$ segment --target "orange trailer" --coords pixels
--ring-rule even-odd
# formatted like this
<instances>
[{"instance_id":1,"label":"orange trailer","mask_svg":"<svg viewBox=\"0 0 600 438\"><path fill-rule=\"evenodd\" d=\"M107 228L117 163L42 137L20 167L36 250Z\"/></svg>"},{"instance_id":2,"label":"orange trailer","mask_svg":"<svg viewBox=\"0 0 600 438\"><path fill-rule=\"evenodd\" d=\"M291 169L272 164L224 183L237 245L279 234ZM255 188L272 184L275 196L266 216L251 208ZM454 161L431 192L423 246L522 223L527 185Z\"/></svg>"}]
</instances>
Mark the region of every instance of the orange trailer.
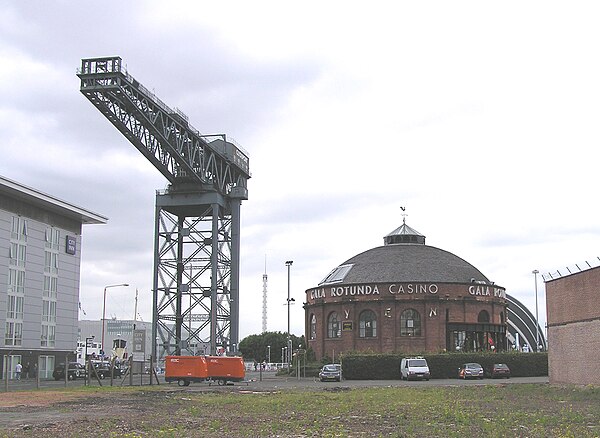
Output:
<instances>
[{"instance_id":1,"label":"orange trailer","mask_svg":"<svg viewBox=\"0 0 600 438\"><path fill-rule=\"evenodd\" d=\"M165 381L168 382L177 381L179 386L188 386L192 382L198 382L205 381L208 377L208 371L207 362L204 356L167 356L165 360Z\"/></svg>"},{"instance_id":2,"label":"orange trailer","mask_svg":"<svg viewBox=\"0 0 600 438\"><path fill-rule=\"evenodd\" d=\"M245 377L245 368L243 358L236 356L232 357L224 356L205 356L208 369L208 376L212 381L217 381L219 385L224 385L229 381L242 381Z\"/></svg>"},{"instance_id":3,"label":"orange trailer","mask_svg":"<svg viewBox=\"0 0 600 438\"><path fill-rule=\"evenodd\" d=\"M167 356L165 360L165 381L170 382L177 381L179 386L187 386L192 382L201 382L207 380L217 381L219 385L225 385L229 381L242 381L245 377L245 369L242 357L210 356Z\"/></svg>"}]
</instances>

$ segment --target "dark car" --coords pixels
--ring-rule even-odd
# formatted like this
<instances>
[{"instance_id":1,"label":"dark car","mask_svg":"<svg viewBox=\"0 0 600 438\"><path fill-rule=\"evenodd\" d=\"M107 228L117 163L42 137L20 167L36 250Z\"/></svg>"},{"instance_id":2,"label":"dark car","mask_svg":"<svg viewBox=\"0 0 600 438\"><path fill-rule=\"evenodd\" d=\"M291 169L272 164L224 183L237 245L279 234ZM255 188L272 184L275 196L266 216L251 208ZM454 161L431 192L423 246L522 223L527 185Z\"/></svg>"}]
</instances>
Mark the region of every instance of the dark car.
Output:
<instances>
[{"instance_id":1,"label":"dark car","mask_svg":"<svg viewBox=\"0 0 600 438\"><path fill-rule=\"evenodd\" d=\"M340 364L329 364L323 366L319 373L319 378L321 382L326 381L336 381L341 382L341 372L342 372Z\"/></svg>"},{"instance_id":2,"label":"dark car","mask_svg":"<svg viewBox=\"0 0 600 438\"><path fill-rule=\"evenodd\" d=\"M85 378L85 367L77 362L70 362L68 365L68 380L74 380L78 378ZM56 381L65 379L65 363L61 363L56 365L53 371L53 377Z\"/></svg>"},{"instance_id":3,"label":"dark car","mask_svg":"<svg viewBox=\"0 0 600 438\"><path fill-rule=\"evenodd\" d=\"M98 377L100 379L110 378L111 362L107 361L92 361L92 366L93 366ZM120 377L123 375L121 368L116 364L113 369L113 378ZM92 370L92 377L94 377L94 373Z\"/></svg>"},{"instance_id":4,"label":"dark car","mask_svg":"<svg viewBox=\"0 0 600 438\"><path fill-rule=\"evenodd\" d=\"M483 379L484 375L484 369L480 364L476 363L467 363L462 365L458 370L458 378L466 379L469 378L476 378Z\"/></svg>"},{"instance_id":5,"label":"dark car","mask_svg":"<svg viewBox=\"0 0 600 438\"><path fill-rule=\"evenodd\" d=\"M510 369L506 364L502 363L496 363L488 370L488 374L490 378L509 378L511 373Z\"/></svg>"}]
</instances>

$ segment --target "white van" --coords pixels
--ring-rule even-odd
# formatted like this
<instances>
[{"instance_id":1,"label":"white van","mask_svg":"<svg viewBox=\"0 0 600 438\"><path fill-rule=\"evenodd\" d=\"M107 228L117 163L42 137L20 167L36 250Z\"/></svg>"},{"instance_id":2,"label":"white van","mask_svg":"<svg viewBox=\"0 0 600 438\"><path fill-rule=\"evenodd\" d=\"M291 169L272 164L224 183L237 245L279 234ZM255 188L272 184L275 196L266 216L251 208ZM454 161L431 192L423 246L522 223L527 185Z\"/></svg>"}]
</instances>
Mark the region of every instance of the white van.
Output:
<instances>
[{"instance_id":1,"label":"white van","mask_svg":"<svg viewBox=\"0 0 600 438\"><path fill-rule=\"evenodd\" d=\"M426 359L419 357L414 357L410 358L402 358L400 365L400 372L402 380L412 380L416 379L423 380L423 379L428 381L430 377L430 371Z\"/></svg>"}]
</instances>

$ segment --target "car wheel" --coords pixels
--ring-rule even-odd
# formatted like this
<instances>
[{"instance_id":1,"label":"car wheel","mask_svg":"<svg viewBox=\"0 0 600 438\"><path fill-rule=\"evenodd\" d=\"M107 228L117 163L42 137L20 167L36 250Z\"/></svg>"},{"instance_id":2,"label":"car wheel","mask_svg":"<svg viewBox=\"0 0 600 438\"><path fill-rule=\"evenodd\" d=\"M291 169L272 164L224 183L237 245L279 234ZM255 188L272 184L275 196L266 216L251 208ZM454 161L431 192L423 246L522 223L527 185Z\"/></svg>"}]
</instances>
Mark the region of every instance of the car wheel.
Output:
<instances>
[{"instance_id":1,"label":"car wheel","mask_svg":"<svg viewBox=\"0 0 600 438\"><path fill-rule=\"evenodd\" d=\"M178 382L178 386L183 387L183 386L187 386L187 381L184 379L179 379Z\"/></svg>"}]
</instances>

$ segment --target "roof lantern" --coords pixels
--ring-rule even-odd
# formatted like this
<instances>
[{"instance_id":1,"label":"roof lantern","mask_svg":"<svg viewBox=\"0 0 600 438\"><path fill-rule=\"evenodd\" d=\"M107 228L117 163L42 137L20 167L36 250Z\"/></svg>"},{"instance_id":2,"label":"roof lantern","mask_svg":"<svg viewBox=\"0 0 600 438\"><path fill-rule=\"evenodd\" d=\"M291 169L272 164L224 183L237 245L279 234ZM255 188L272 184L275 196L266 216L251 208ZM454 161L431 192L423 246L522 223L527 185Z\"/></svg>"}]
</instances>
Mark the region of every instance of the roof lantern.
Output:
<instances>
[{"instance_id":1,"label":"roof lantern","mask_svg":"<svg viewBox=\"0 0 600 438\"><path fill-rule=\"evenodd\" d=\"M406 224L404 216L402 225L384 237L384 245L401 244L418 244L425 245L425 236L423 235Z\"/></svg>"}]
</instances>

